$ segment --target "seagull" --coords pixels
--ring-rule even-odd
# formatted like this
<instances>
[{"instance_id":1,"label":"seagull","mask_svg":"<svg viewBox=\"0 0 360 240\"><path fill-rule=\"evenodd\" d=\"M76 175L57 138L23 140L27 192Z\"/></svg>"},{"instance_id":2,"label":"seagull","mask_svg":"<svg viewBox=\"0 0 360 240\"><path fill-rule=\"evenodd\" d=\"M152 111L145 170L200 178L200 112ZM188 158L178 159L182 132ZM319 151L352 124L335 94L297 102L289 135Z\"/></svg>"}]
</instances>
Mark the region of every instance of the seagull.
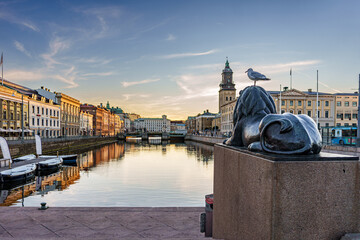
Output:
<instances>
[{"instance_id":1,"label":"seagull","mask_svg":"<svg viewBox=\"0 0 360 240\"><path fill-rule=\"evenodd\" d=\"M254 69L250 68L244 73L248 73L247 74L249 78L250 79L254 81L254 86L256 86L256 81L263 80L270 80L270 78L268 78L264 75L258 72L253 71L253 70Z\"/></svg>"}]
</instances>

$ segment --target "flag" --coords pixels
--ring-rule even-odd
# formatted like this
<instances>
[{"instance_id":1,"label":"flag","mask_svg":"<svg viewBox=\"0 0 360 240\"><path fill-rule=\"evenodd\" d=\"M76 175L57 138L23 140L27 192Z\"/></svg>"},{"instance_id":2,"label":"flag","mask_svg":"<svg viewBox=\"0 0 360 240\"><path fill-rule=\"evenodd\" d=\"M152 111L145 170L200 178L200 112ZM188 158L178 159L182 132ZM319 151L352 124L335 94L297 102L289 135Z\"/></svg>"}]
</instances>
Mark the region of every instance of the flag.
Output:
<instances>
[{"instance_id":1,"label":"flag","mask_svg":"<svg viewBox=\"0 0 360 240\"><path fill-rule=\"evenodd\" d=\"M292 69L290 69L290 77L292 74Z\"/></svg>"},{"instance_id":2,"label":"flag","mask_svg":"<svg viewBox=\"0 0 360 240\"><path fill-rule=\"evenodd\" d=\"M2 52L0 63L0 67L3 63L3 53Z\"/></svg>"}]
</instances>

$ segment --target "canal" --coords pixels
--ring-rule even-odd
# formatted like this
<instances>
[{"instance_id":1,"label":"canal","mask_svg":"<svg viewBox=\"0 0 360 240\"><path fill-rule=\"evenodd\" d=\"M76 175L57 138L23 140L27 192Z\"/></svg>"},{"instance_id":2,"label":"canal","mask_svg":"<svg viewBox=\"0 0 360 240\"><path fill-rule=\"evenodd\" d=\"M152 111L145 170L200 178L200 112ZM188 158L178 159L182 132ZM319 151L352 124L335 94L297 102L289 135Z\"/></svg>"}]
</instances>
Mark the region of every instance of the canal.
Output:
<instances>
[{"instance_id":1,"label":"canal","mask_svg":"<svg viewBox=\"0 0 360 240\"><path fill-rule=\"evenodd\" d=\"M78 154L78 166L63 166L61 171L47 176L36 177L34 181L11 189L3 189L0 193L0 206L40 206L40 202L45 202L51 207L138 207L166 207L170 206L179 207L204 206L204 196L213 192L213 147L195 142L176 143L162 142L132 142L118 142Z\"/></svg>"}]
</instances>

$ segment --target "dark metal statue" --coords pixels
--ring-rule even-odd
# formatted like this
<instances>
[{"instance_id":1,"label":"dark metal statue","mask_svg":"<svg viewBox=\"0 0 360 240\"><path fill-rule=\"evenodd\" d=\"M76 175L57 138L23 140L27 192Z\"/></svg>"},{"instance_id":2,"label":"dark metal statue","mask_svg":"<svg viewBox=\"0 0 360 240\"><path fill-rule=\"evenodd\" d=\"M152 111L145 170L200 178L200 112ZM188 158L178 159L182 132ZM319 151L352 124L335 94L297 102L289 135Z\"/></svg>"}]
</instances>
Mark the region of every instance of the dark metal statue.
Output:
<instances>
[{"instance_id":1,"label":"dark metal statue","mask_svg":"<svg viewBox=\"0 0 360 240\"><path fill-rule=\"evenodd\" d=\"M321 140L321 136L313 119L306 115L296 115L288 113L284 114L276 114L275 105L271 96L262 88L258 86L250 86L241 91L234 110L234 128L232 137L224 143L233 146L247 147L252 151L261 151L279 154L316 154L320 152L322 147Z\"/></svg>"}]
</instances>

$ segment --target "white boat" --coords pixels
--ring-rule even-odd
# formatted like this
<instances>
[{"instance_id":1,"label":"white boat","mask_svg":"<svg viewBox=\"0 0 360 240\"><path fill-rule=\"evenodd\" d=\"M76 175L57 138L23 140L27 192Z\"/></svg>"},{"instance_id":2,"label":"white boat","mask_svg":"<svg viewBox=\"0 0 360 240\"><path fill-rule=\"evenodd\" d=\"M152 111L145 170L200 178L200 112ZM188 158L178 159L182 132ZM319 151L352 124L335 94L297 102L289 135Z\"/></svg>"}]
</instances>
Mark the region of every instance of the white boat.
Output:
<instances>
[{"instance_id":1,"label":"white boat","mask_svg":"<svg viewBox=\"0 0 360 240\"><path fill-rule=\"evenodd\" d=\"M62 163L65 164L69 164L73 165L76 164L77 159L77 155L76 154L70 155L62 155L58 156L54 155L42 155L42 149L41 138L37 135L35 135L36 145L36 154L40 157L38 158L43 158L52 159L60 157L62 159Z\"/></svg>"},{"instance_id":2,"label":"white boat","mask_svg":"<svg viewBox=\"0 0 360 240\"><path fill-rule=\"evenodd\" d=\"M36 155L32 154L28 154L30 155L27 155L13 159L13 161L18 162L23 161L27 161L31 160L36 159Z\"/></svg>"},{"instance_id":3,"label":"white boat","mask_svg":"<svg viewBox=\"0 0 360 240\"><path fill-rule=\"evenodd\" d=\"M37 171L38 173L43 172L55 172L59 169L63 162L62 158L60 157L54 157L37 163Z\"/></svg>"},{"instance_id":4,"label":"white boat","mask_svg":"<svg viewBox=\"0 0 360 240\"><path fill-rule=\"evenodd\" d=\"M17 181L25 181L29 179L34 177L34 175L36 168L36 164L28 164L26 165L25 165L6 170L0 172L0 183L11 183ZM2 137L0 137L0 144L1 150L3 154L4 159L9 159L11 164L13 162L11 158L10 151L6 140Z\"/></svg>"}]
</instances>

